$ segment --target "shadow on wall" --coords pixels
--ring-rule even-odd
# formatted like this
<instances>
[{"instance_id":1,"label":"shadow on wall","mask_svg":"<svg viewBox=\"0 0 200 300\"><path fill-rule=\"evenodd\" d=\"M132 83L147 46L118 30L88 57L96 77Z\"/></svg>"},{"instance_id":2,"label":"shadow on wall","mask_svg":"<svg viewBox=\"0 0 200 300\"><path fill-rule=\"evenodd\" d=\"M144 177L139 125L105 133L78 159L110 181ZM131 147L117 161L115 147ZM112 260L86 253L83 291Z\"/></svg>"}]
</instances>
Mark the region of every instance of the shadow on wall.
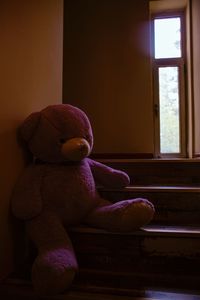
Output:
<instances>
[{"instance_id":1,"label":"shadow on wall","mask_svg":"<svg viewBox=\"0 0 200 300\"><path fill-rule=\"evenodd\" d=\"M2 141L0 151L1 175L1 196L0 219L0 234L2 242L0 244L0 264L3 271L0 275L0 278L4 277L10 272L14 269L21 264L22 260L24 260L25 254L23 249L25 249L25 238L23 224L21 224L12 216L10 208L10 199L12 192L12 190L18 177L22 171L25 165L28 161L28 153L19 146L17 140L17 128L20 122L16 122L16 124L12 124L9 129L5 130L0 133L0 140Z\"/></svg>"}]
</instances>

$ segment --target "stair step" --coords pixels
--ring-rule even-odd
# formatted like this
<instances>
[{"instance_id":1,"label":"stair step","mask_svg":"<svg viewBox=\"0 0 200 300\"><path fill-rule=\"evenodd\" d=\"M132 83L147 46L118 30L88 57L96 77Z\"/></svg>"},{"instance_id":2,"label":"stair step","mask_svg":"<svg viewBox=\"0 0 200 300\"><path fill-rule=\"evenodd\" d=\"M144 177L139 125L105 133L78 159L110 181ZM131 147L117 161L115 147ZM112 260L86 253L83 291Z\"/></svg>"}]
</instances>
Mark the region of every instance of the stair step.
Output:
<instances>
[{"instance_id":1,"label":"stair step","mask_svg":"<svg viewBox=\"0 0 200 300\"><path fill-rule=\"evenodd\" d=\"M180 289L184 287L189 290L195 290L199 291L199 275L194 276L188 275L178 274L175 272L169 274L165 272L161 273L157 272L148 272L142 273L136 272L119 272L99 271L85 269L81 269L74 282L74 288L81 290L104 289L117 290L119 294L132 294L132 290L139 290L150 289L155 286L158 289L168 288L171 289Z\"/></svg>"},{"instance_id":2,"label":"stair step","mask_svg":"<svg viewBox=\"0 0 200 300\"><path fill-rule=\"evenodd\" d=\"M125 297L129 296L136 296L138 291L144 291L149 291L154 289L161 290L181 291L181 290L185 289L185 293L191 294L194 290L196 293L200 293L199 284L199 278L196 277L192 278L188 276L182 277L182 280L175 274L159 276L159 274L143 274L144 276L140 274L134 273L114 273L106 271L105 272L101 271L93 271L84 269L80 271L79 275L76 277L73 285L73 289L81 291L98 292L110 294L115 294L120 295ZM189 287L187 280L193 284ZM163 299L162 297L157 299ZM165 299L171 299L170 297ZM191 282L193 280L196 282ZM149 293L145 293L146 295Z\"/></svg>"},{"instance_id":3,"label":"stair step","mask_svg":"<svg viewBox=\"0 0 200 300\"><path fill-rule=\"evenodd\" d=\"M85 299L91 299L89 298L96 300L170 300L168 299L175 300L198 300L200 299L200 295L199 293L195 291L181 290L169 290L165 289L161 290L150 289L138 290L123 290L106 288L90 287L89 286L87 294L89 297ZM83 289L79 288L79 290L84 291L87 289L84 286ZM82 299L81 297L80 300Z\"/></svg>"},{"instance_id":4,"label":"stair step","mask_svg":"<svg viewBox=\"0 0 200 300\"><path fill-rule=\"evenodd\" d=\"M122 170L128 173L131 179L131 184L146 185L160 184L163 185L168 184L177 185L175 184L184 185L200 185L200 159L128 159L130 160L122 159L102 159L98 161L114 168Z\"/></svg>"},{"instance_id":5,"label":"stair step","mask_svg":"<svg viewBox=\"0 0 200 300\"><path fill-rule=\"evenodd\" d=\"M127 290L123 290L103 287L93 286L88 287L86 286L78 286L77 288L73 287L69 290L61 294L56 296L42 297L37 296L34 292L32 288L31 283L26 281L13 279L8 279L0 284L0 298L4 300L51 300L49 299L56 300L170 300L199 300L200 296L199 292L195 291L191 291L183 289L179 290L157 289L153 289Z\"/></svg>"},{"instance_id":6,"label":"stair step","mask_svg":"<svg viewBox=\"0 0 200 300\"><path fill-rule=\"evenodd\" d=\"M141 284L147 286L154 286L179 288L184 287L196 289L199 285L200 271L200 228L186 227L176 227L146 226L141 230L131 233L126 234L105 232L107 231L88 228L76 228L71 230L70 234L77 256L80 268L80 281L86 285L95 285L106 286L130 289L134 287L141 288Z\"/></svg>"},{"instance_id":7,"label":"stair step","mask_svg":"<svg viewBox=\"0 0 200 300\"><path fill-rule=\"evenodd\" d=\"M108 189L99 187L99 192L101 196L108 199L112 202L120 201L120 200L132 198L146 198L151 201L154 205L156 210L155 216L153 222L155 223L162 224L181 225L179 224L192 225L196 226L200 225L200 187L196 186L153 186L146 185L142 186L130 186L123 189Z\"/></svg>"},{"instance_id":8,"label":"stair step","mask_svg":"<svg viewBox=\"0 0 200 300\"><path fill-rule=\"evenodd\" d=\"M130 191L138 191L153 192L158 193L162 191L163 192L167 192L171 193L178 192L183 193L181 192L192 193L200 193L200 186L183 186L173 185L175 186L167 185L142 185L144 186L138 185L133 185L125 188L125 190ZM113 191L117 190L118 189L113 189ZM106 190L105 187L104 190Z\"/></svg>"},{"instance_id":9,"label":"stair step","mask_svg":"<svg viewBox=\"0 0 200 300\"><path fill-rule=\"evenodd\" d=\"M143 258L155 258L159 257L172 258L181 258L193 260L200 262L200 227L163 226L153 225L148 225L137 231L129 233L109 232L104 230L88 227L80 227L70 229L70 234L76 253L87 254L91 259L91 256L96 254L101 255L112 255L111 260L114 260L120 256L128 261L138 257Z\"/></svg>"},{"instance_id":10,"label":"stair step","mask_svg":"<svg viewBox=\"0 0 200 300\"><path fill-rule=\"evenodd\" d=\"M93 227L83 226L79 226L71 228L70 231L73 235L75 233L86 234L104 235L117 236L153 236L174 237L183 237L196 238L200 238L200 227L188 226L172 226L150 225L146 225L140 229L130 233L112 232L107 231L103 229L98 229Z\"/></svg>"}]
</instances>

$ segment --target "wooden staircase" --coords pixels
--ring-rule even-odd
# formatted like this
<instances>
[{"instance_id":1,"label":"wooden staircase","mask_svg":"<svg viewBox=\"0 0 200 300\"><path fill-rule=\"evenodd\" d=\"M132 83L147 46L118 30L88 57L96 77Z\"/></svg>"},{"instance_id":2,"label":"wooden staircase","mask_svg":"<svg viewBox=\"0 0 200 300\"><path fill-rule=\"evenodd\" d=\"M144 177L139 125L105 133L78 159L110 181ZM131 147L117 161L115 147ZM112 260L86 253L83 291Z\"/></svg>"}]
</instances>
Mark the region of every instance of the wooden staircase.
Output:
<instances>
[{"instance_id":1,"label":"wooden staircase","mask_svg":"<svg viewBox=\"0 0 200 300\"><path fill-rule=\"evenodd\" d=\"M89 228L77 228L71 231L71 237L79 260L80 272L75 281L76 288L82 288L114 291L119 294L131 295L132 290L144 290L156 288L183 289L194 290L200 293L200 160L135 160L129 161L119 160L105 161L109 166L126 171L131 179L131 185L124 189L111 189L99 188L100 194L114 202L124 199L141 197L149 199L155 206L156 212L154 219L149 225L138 231L129 234L109 233L105 231Z\"/></svg>"},{"instance_id":2,"label":"wooden staircase","mask_svg":"<svg viewBox=\"0 0 200 300\"><path fill-rule=\"evenodd\" d=\"M81 227L71 229L70 234L78 259L80 270L75 279L71 290L54 299L85 299L125 300L134 299L181 299L185 300L200 299L200 160L138 160L129 161L121 160L104 160L103 162L113 167L126 171L131 176L131 185L124 189L115 190L99 188L100 194L114 202L123 199L142 197L148 199L154 203L156 210L155 218L152 223L138 231L126 234L118 233L111 233L93 228ZM22 275L20 279L15 276L6 279L0 287L0 298L9 294L8 299L21 299L40 299L34 295L28 277ZM25 287L24 298L22 297L23 283Z\"/></svg>"},{"instance_id":3,"label":"wooden staircase","mask_svg":"<svg viewBox=\"0 0 200 300\"><path fill-rule=\"evenodd\" d=\"M148 160L138 160L140 159L131 161L113 160L109 161L105 160L103 162L114 168L117 168L123 170L129 174L131 181L130 186L124 189L118 190L104 189L100 189L101 196L109 198L113 202L123 199L142 197L150 200L156 206L156 212L153 223L161 225L168 225L172 226L177 225L187 225L196 226L200 225L200 159L195 159L191 160L187 159L183 160L156 160L152 159Z\"/></svg>"},{"instance_id":4,"label":"wooden staircase","mask_svg":"<svg viewBox=\"0 0 200 300\"><path fill-rule=\"evenodd\" d=\"M198 290L200 286L200 230L192 228L148 226L142 230L129 234L109 233L104 231L88 228L76 228L71 234L73 242L77 255L79 261L80 271L74 284L78 287L84 287L88 289L94 287L111 289L123 293L124 290L129 295L131 290L159 288L178 289Z\"/></svg>"}]
</instances>

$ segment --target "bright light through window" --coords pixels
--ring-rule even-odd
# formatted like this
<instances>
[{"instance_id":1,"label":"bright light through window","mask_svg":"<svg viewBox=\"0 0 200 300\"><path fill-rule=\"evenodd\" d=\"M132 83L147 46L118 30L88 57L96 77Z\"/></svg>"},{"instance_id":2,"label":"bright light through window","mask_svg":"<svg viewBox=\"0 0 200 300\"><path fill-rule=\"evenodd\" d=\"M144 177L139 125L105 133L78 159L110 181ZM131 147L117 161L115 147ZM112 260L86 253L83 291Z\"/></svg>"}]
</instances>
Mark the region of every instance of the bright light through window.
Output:
<instances>
[{"instance_id":1,"label":"bright light through window","mask_svg":"<svg viewBox=\"0 0 200 300\"><path fill-rule=\"evenodd\" d=\"M179 16L174 18L169 18L155 19L154 21L155 47L155 58L176 58L181 57L181 39L180 24L180 20Z\"/></svg>"},{"instance_id":2,"label":"bright light through window","mask_svg":"<svg viewBox=\"0 0 200 300\"><path fill-rule=\"evenodd\" d=\"M159 91L160 113L160 149L161 153L180 153L180 118L179 95L179 84L178 71L178 67L159 67Z\"/></svg>"},{"instance_id":3,"label":"bright light through window","mask_svg":"<svg viewBox=\"0 0 200 300\"><path fill-rule=\"evenodd\" d=\"M183 27L182 29L183 19L181 13L180 16L170 15L163 17L161 15L157 15L153 20L154 30L154 59L152 60L154 65L153 71L154 71L154 92L155 97L154 101L155 109L155 144L156 154L161 157L173 156L176 157L185 155L185 120L184 77L184 56L183 58L184 50L182 41L183 39Z\"/></svg>"}]
</instances>

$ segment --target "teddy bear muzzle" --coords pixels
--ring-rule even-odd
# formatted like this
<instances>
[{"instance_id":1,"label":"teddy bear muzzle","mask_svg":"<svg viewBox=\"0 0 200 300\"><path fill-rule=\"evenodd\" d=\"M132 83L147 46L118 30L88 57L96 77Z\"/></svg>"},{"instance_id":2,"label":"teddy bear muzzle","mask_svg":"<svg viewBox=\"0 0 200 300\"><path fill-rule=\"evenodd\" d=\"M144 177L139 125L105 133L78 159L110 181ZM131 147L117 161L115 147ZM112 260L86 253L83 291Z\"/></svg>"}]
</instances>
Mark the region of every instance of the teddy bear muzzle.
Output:
<instances>
[{"instance_id":1,"label":"teddy bear muzzle","mask_svg":"<svg viewBox=\"0 0 200 300\"><path fill-rule=\"evenodd\" d=\"M64 158L71 161L79 161L86 157L90 154L91 150L91 148L87 140L86 139L77 137L78 138L72 138L68 140L64 143L63 144L61 148L61 152Z\"/></svg>"}]
</instances>

